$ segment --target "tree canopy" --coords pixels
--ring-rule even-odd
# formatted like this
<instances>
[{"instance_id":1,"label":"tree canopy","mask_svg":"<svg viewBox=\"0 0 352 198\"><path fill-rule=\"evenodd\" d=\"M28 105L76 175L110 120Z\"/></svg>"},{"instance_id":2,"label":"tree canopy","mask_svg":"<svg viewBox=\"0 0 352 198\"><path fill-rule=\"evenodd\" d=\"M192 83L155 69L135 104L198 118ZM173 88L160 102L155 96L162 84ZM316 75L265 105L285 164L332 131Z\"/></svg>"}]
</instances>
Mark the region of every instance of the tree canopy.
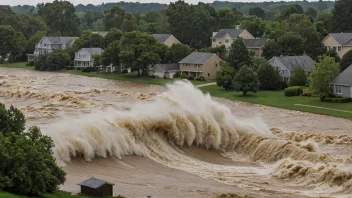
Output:
<instances>
[{"instance_id":1,"label":"tree canopy","mask_svg":"<svg viewBox=\"0 0 352 198\"><path fill-rule=\"evenodd\" d=\"M278 72L278 71L273 68L269 63L265 62L259 66L258 72L259 88L261 90L278 90L282 89L282 86L283 82L282 78Z\"/></svg>"},{"instance_id":2,"label":"tree canopy","mask_svg":"<svg viewBox=\"0 0 352 198\"><path fill-rule=\"evenodd\" d=\"M217 86L224 88L225 90L229 90L233 89L233 80L235 76L236 73L234 68L230 66L224 65L226 66L222 66L221 70L216 73L216 80Z\"/></svg>"},{"instance_id":3,"label":"tree canopy","mask_svg":"<svg viewBox=\"0 0 352 198\"><path fill-rule=\"evenodd\" d=\"M235 91L240 92L242 92L244 96L245 95L249 92L251 92L256 93L259 87L259 82L257 74L249 67L245 65L238 71L233 80L233 87Z\"/></svg>"},{"instance_id":4,"label":"tree canopy","mask_svg":"<svg viewBox=\"0 0 352 198\"><path fill-rule=\"evenodd\" d=\"M237 70L238 70L244 65L251 65L251 57L249 52L242 38L239 37L232 43L228 58L228 63Z\"/></svg>"},{"instance_id":5,"label":"tree canopy","mask_svg":"<svg viewBox=\"0 0 352 198\"><path fill-rule=\"evenodd\" d=\"M338 0L340 1L336 1L335 4L334 8L332 12L333 13L332 22L332 28L334 32L342 32L351 31L352 29L352 23L351 25L352 17L352 8L350 0Z\"/></svg>"},{"instance_id":6,"label":"tree canopy","mask_svg":"<svg viewBox=\"0 0 352 198\"><path fill-rule=\"evenodd\" d=\"M352 50L351 50L347 52L342 58L340 62L341 68L341 72L348 68L351 64L352 66Z\"/></svg>"},{"instance_id":7,"label":"tree canopy","mask_svg":"<svg viewBox=\"0 0 352 198\"><path fill-rule=\"evenodd\" d=\"M306 86L308 83L308 79L306 73L302 67L298 65L295 69L293 73L290 77L289 84L289 86Z\"/></svg>"}]
</instances>

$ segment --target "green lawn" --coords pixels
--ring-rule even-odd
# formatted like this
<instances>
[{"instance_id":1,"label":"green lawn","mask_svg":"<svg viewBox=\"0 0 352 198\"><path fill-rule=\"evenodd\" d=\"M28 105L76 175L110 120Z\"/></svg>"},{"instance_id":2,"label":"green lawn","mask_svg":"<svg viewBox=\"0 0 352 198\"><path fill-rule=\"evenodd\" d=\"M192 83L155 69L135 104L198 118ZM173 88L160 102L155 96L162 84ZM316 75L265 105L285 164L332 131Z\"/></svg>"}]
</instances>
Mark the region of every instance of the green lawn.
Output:
<instances>
[{"instance_id":1,"label":"green lawn","mask_svg":"<svg viewBox=\"0 0 352 198\"><path fill-rule=\"evenodd\" d=\"M322 109L310 107L297 106L296 104L308 105L321 107L334 109L348 111L352 111L352 103L333 103L321 102L318 97L307 97L303 96L289 97L284 96L283 91L260 91L257 93L246 96L242 96L242 93L238 92L231 91L227 91L215 85L210 86L202 87L200 89L204 92L210 93L212 96L247 102L282 108L300 111L333 116L347 118L352 119L352 113L344 112L333 110Z\"/></svg>"},{"instance_id":2,"label":"green lawn","mask_svg":"<svg viewBox=\"0 0 352 198\"><path fill-rule=\"evenodd\" d=\"M71 193L62 191L56 191L56 192L49 194L45 194L40 198L87 198L90 196L78 195L71 195ZM24 196L12 194L7 192L0 192L0 198L26 198L29 196ZM123 196L115 196L112 198L123 198Z\"/></svg>"},{"instance_id":3,"label":"green lawn","mask_svg":"<svg viewBox=\"0 0 352 198\"><path fill-rule=\"evenodd\" d=\"M110 74L94 73L96 72L89 73L81 72L77 70L64 70L63 72L77 75L81 75L91 77L97 77L107 79L117 80L124 81L130 81L135 82L148 84L163 85L170 83L176 80L178 79L172 79L154 78L142 77L138 77L137 74L132 73L126 74ZM195 85L197 85L207 83L207 82L192 80L191 82Z\"/></svg>"},{"instance_id":4,"label":"green lawn","mask_svg":"<svg viewBox=\"0 0 352 198\"><path fill-rule=\"evenodd\" d=\"M2 64L0 64L0 67L16 68L22 68L32 70L34 70L34 67L26 66L27 62L15 62L17 63Z\"/></svg>"}]
</instances>

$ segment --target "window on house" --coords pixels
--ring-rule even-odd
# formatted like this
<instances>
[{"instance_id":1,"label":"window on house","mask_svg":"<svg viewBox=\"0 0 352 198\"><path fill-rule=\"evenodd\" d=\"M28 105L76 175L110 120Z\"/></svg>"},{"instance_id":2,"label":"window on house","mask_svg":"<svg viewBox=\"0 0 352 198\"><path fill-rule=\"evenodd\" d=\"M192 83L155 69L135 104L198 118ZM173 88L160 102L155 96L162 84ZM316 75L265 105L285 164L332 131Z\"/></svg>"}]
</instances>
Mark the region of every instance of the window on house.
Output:
<instances>
[{"instance_id":1,"label":"window on house","mask_svg":"<svg viewBox=\"0 0 352 198\"><path fill-rule=\"evenodd\" d=\"M216 42L216 39L213 39L213 42Z\"/></svg>"},{"instance_id":2,"label":"window on house","mask_svg":"<svg viewBox=\"0 0 352 198\"><path fill-rule=\"evenodd\" d=\"M226 38L225 43L229 43L229 40L227 39Z\"/></svg>"},{"instance_id":3,"label":"window on house","mask_svg":"<svg viewBox=\"0 0 352 198\"><path fill-rule=\"evenodd\" d=\"M210 73L208 73L208 78L210 75Z\"/></svg>"},{"instance_id":4,"label":"window on house","mask_svg":"<svg viewBox=\"0 0 352 198\"><path fill-rule=\"evenodd\" d=\"M216 62L215 66L218 67L218 64Z\"/></svg>"},{"instance_id":5,"label":"window on house","mask_svg":"<svg viewBox=\"0 0 352 198\"><path fill-rule=\"evenodd\" d=\"M335 90L336 88L336 94L342 94L342 87L340 86L336 86Z\"/></svg>"},{"instance_id":6,"label":"window on house","mask_svg":"<svg viewBox=\"0 0 352 198\"><path fill-rule=\"evenodd\" d=\"M332 49L335 53L336 51L336 47L333 47Z\"/></svg>"},{"instance_id":7,"label":"window on house","mask_svg":"<svg viewBox=\"0 0 352 198\"><path fill-rule=\"evenodd\" d=\"M219 44L222 44L222 42L219 42Z\"/></svg>"},{"instance_id":8,"label":"window on house","mask_svg":"<svg viewBox=\"0 0 352 198\"><path fill-rule=\"evenodd\" d=\"M342 47L338 47L338 51L342 51Z\"/></svg>"}]
</instances>

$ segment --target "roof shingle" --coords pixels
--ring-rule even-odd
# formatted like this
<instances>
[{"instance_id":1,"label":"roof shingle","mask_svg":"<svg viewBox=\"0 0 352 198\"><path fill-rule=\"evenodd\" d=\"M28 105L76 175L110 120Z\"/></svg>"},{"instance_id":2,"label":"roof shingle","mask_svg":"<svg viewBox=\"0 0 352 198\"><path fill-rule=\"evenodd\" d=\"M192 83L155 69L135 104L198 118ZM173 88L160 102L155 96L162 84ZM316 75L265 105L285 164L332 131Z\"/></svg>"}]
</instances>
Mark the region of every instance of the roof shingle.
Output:
<instances>
[{"instance_id":1,"label":"roof shingle","mask_svg":"<svg viewBox=\"0 0 352 198\"><path fill-rule=\"evenodd\" d=\"M104 51L100 48L81 48L83 49L90 53L91 55L100 54Z\"/></svg>"},{"instance_id":2,"label":"roof shingle","mask_svg":"<svg viewBox=\"0 0 352 198\"><path fill-rule=\"evenodd\" d=\"M96 189L105 184L115 185L106 181L101 180L93 177L92 177L88 179L78 184L78 185L87 187L91 188Z\"/></svg>"},{"instance_id":3,"label":"roof shingle","mask_svg":"<svg viewBox=\"0 0 352 198\"><path fill-rule=\"evenodd\" d=\"M212 37L215 39L218 38L222 38L227 34L229 34L230 37L233 38L233 39L238 37L244 30L245 29L220 29L218 33Z\"/></svg>"},{"instance_id":4,"label":"roof shingle","mask_svg":"<svg viewBox=\"0 0 352 198\"><path fill-rule=\"evenodd\" d=\"M173 35L171 34L153 34L154 37L162 43L163 43L171 36Z\"/></svg>"},{"instance_id":5,"label":"roof shingle","mask_svg":"<svg viewBox=\"0 0 352 198\"><path fill-rule=\"evenodd\" d=\"M164 71L173 71L178 70L180 69L179 64L175 63L171 63L173 64L157 64L157 66L158 66Z\"/></svg>"},{"instance_id":6,"label":"roof shingle","mask_svg":"<svg viewBox=\"0 0 352 198\"><path fill-rule=\"evenodd\" d=\"M314 61L308 56L285 56L281 57L274 57L277 58L288 70L293 71L295 70L297 66L301 66L305 71L310 71L312 68L314 64Z\"/></svg>"},{"instance_id":7,"label":"roof shingle","mask_svg":"<svg viewBox=\"0 0 352 198\"><path fill-rule=\"evenodd\" d=\"M244 42L247 48L260 48L264 46L264 44L269 40L267 39L243 39Z\"/></svg>"},{"instance_id":8,"label":"roof shingle","mask_svg":"<svg viewBox=\"0 0 352 198\"><path fill-rule=\"evenodd\" d=\"M333 84L348 85L352 85L352 65L347 68L341 73L333 80Z\"/></svg>"},{"instance_id":9,"label":"roof shingle","mask_svg":"<svg viewBox=\"0 0 352 198\"><path fill-rule=\"evenodd\" d=\"M329 35L335 39L340 45L345 46L352 46L352 33L330 33Z\"/></svg>"},{"instance_id":10,"label":"roof shingle","mask_svg":"<svg viewBox=\"0 0 352 198\"><path fill-rule=\"evenodd\" d=\"M65 44L71 42L73 40L79 38L77 37L45 37L53 44Z\"/></svg>"},{"instance_id":11,"label":"roof shingle","mask_svg":"<svg viewBox=\"0 0 352 198\"><path fill-rule=\"evenodd\" d=\"M192 53L183 59L178 63L182 64L203 64L208 60L215 54L211 53L194 52Z\"/></svg>"}]
</instances>

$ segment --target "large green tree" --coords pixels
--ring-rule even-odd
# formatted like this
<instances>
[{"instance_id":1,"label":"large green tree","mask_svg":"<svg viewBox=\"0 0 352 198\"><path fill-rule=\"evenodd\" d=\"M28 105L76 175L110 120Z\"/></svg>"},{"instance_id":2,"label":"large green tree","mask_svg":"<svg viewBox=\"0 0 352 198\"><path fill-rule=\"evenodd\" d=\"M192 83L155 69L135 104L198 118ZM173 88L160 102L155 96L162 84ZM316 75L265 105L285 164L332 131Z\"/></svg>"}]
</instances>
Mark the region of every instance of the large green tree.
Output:
<instances>
[{"instance_id":1,"label":"large green tree","mask_svg":"<svg viewBox=\"0 0 352 198\"><path fill-rule=\"evenodd\" d=\"M104 12L104 22L106 30L111 30L109 29L114 28L121 29L122 27L123 22L125 18L126 13L124 9L120 7L117 6L112 8L111 9Z\"/></svg>"},{"instance_id":2,"label":"large green tree","mask_svg":"<svg viewBox=\"0 0 352 198\"><path fill-rule=\"evenodd\" d=\"M293 73L290 78L289 82L289 86L306 86L308 83L308 79L306 73L302 67L298 65L295 69Z\"/></svg>"},{"instance_id":3,"label":"large green tree","mask_svg":"<svg viewBox=\"0 0 352 198\"><path fill-rule=\"evenodd\" d=\"M137 29L137 24L135 19L132 13L126 13L122 24L121 29L125 32L129 32Z\"/></svg>"},{"instance_id":4,"label":"large green tree","mask_svg":"<svg viewBox=\"0 0 352 198\"><path fill-rule=\"evenodd\" d=\"M228 58L228 63L237 70L243 66L244 65L251 65L251 58L250 53L247 48L242 38L239 37L232 43Z\"/></svg>"},{"instance_id":5,"label":"large green tree","mask_svg":"<svg viewBox=\"0 0 352 198\"><path fill-rule=\"evenodd\" d=\"M218 10L218 14L219 18L218 25L219 29L226 29L235 28L239 23L239 21L237 21L235 16L233 12L231 10L227 9L223 8L225 9L222 9Z\"/></svg>"},{"instance_id":6,"label":"large green tree","mask_svg":"<svg viewBox=\"0 0 352 198\"><path fill-rule=\"evenodd\" d=\"M340 62L341 68L341 72L348 68L351 64L352 66L352 50L351 50L347 52L342 58Z\"/></svg>"},{"instance_id":7,"label":"large green tree","mask_svg":"<svg viewBox=\"0 0 352 198\"><path fill-rule=\"evenodd\" d=\"M280 90L282 87L283 82L282 78L278 72L278 71L273 68L269 63L265 62L259 66L258 73L258 78L260 86L259 87L260 90Z\"/></svg>"},{"instance_id":8,"label":"large green tree","mask_svg":"<svg viewBox=\"0 0 352 198\"><path fill-rule=\"evenodd\" d=\"M241 22L241 26L242 28L247 30L248 31L255 37L260 37L264 34L265 28L265 22L261 19L255 16L249 16L251 17L244 18Z\"/></svg>"},{"instance_id":9,"label":"large green tree","mask_svg":"<svg viewBox=\"0 0 352 198\"><path fill-rule=\"evenodd\" d=\"M63 69L65 66L69 66L71 58L70 57L69 53L65 50L59 49L57 49L52 52L48 54L38 56L36 62L35 60L35 65L34 65L36 70L45 71L51 71Z\"/></svg>"},{"instance_id":10,"label":"large green tree","mask_svg":"<svg viewBox=\"0 0 352 198\"><path fill-rule=\"evenodd\" d=\"M283 20L287 19L293 14L304 14L303 8L299 5L297 4L293 4L291 5L290 5L280 13L280 15L276 18L279 20Z\"/></svg>"},{"instance_id":11,"label":"large green tree","mask_svg":"<svg viewBox=\"0 0 352 198\"><path fill-rule=\"evenodd\" d=\"M245 65L238 71L233 80L233 87L235 91L240 92L242 92L244 96L245 95L249 92L251 92L256 93L259 87L259 82L257 74L249 67Z\"/></svg>"},{"instance_id":12,"label":"large green tree","mask_svg":"<svg viewBox=\"0 0 352 198\"><path fill-rule=\"evenodd\" d=\"M188 45L182 44L173 44L169 49L168 47L165 57L166 58L165 62L170 63L177 63L183 59L183 58L187 56L191 53L191 49Z\"/></svg>"},{"instance_id":13,"label":"large green tree","mask_svg":"<svg viewBox=\"0 0 352 198\"><path fill-rule=\"evenodd\" d=\"M281 49L278 43L273 40L270 40L264 44L262 51L262 55L265 59L269 60L275 56L280 56L282 52L281 53Z\"/></svg>"},{"instance_id":14,"label":"large green tree","mask_svg":"<svg viewBox=\"0 0 352 198\"><path fill-rule=\"evenodd\" d=\"M18 56L21 56L25 50L26 44L26 40L24 36L21 32L17 32L10 26L0 26L0 44L1 42L0 49L0 56L6 57L9 53L15 60Z\"/></svg>"},{"instance_id":15,"label":"large green tree","mask_svg":"<svg viewBox=\"0 0 352 198\"><path fill-rule=\"evenodd\" d=\"M280 37L279 37L277 42L280 47L280 48L282 55L294 56L299 55L303 55L304 51L303 42L304 42L300 35L293 33L287 33Z\"/></svg>"},{"instance_id":16,"label":"large green tree","mask_svg":"<svg viewBox=\"0 0 352 198\"><path fill-rule=\"evenodd\" d=\"M104 66L111 64L116 67L117 67L120 72L120 63L121 63L119 55L120 53L120 41L118 40L114 40L116 41L111 42L104 51L102 57L102 62Z\"/></svg>"},{"instance_id":17,"label":"large green tree","mask_svg":"<svg viewBox=\"0 0 352 198\"><path fill-rule=\"evenodd\" d=\"M352 5L350 0L339 0L335 2L335 4L334 8L332 12L333 13L332 24L333 28L332 28L334 32L344 32L352 30L352 22L351 24L352 18Z\"/></svg>"},{"instance_id":18,"label":"large green tree","mask_svg":"<svg viewBox=\"0 0 352 198\"><path fill-rule=\"evenodd\" d=\"M139 25L139 29L142 31L154 34L159 33L169 33L170 31L170 26L167 20L167 18L164 12L147 12L142 18L140 23Z\"/></svg>"},{"instance_id":19,"label":"large green tree","mask_svg":"<svg viewBox=\"0 0 352 198\"><path fill-rule=\"evenodd\" d=\"M262 8L258 7L251 7L253 8L249 8L249 15L257 16L258 17L262 19L265 19L265 12Z\"/></svg>"},{"instance_id":20,"label":"large green tree","mask_svg":"<svg viewBox=\"0 0 352 198\"><path fill-rule=\"evenodd\" d=\"M216 73L216 80L217 86L224 88L226 90L234 89L233 88L233 80L235 76L236 73L234 68L230 66L224 65L226 66L222 66L221 70Z\"/></svg>"},{"instance_id":21,"label":"large green tree","mask_svg":"<svg viewBox=\"0 0 352 198\"><path fill-rule=\"evenodd\" d=\"M317 16L317 10L313 8L309 7L311 8L308 8L305 14L308 16L312 17L312 19L315 19Z\"/></svg>"},{"instance_id":22,"label":"large green tree","mask_svg":"<svg viewBox=\"0 0 352 198\"><path fill-rule=\"evenodd\" d=\"M316 93L318 93L322 95L322 96L326 96L331 93L330 83L334 80L334 79L340 72L340 67L338 63L336 63L334 58L333 57L325 56L319 57L318 63L317 61L314 65L314 66L311 71L308 79L310 84L311 89Z\"/></svg>"},{"instance_id":23,"label":"large green tree","mask_svg":"<svg viewBox=\"0 0 352 198\"><path fill-rule=\"evenodd\" d=\"M64 183L66 173L61 168L57 166L52 150L54 146L53 141L47 136L42 135L38 127L30 127L27 133L25 130L25 119L23 114L17 109L12 106L7 110L4 105L0 103L0 160L0 177L0 190L10 191L19 194L37 196L47 192L52 192L58 188L58 186Z\"/></svg>"},{"instance_id":24,"label":"large green tree","mask_svg":"<svg viewBox=\"0 0 352 198\"><path fill-rule=\"evenodd\" d=\"M121 38L123 34L121 30L114 28L113 28L109 30L108 34L104 37L105 41L105 44L106 46L115 41L121 40L119 39Z\"/></svg>"},{"instance_id":25,"label":"large green tree","mask_svg":"<svg viewBox=\"0 0 352 198\"><path fill-rule=\"evenodd\" d=\"M62 1L56 0L51 3L42 4L38 4L38 14L45 22L48 28L48 34L51 35L57 33L55 32L60 32L62 36L76 36L78 33L79 22L80 22L78 17L75 13L75 7L71 3L67 1Z\"/></svg>"}]
</instances>

